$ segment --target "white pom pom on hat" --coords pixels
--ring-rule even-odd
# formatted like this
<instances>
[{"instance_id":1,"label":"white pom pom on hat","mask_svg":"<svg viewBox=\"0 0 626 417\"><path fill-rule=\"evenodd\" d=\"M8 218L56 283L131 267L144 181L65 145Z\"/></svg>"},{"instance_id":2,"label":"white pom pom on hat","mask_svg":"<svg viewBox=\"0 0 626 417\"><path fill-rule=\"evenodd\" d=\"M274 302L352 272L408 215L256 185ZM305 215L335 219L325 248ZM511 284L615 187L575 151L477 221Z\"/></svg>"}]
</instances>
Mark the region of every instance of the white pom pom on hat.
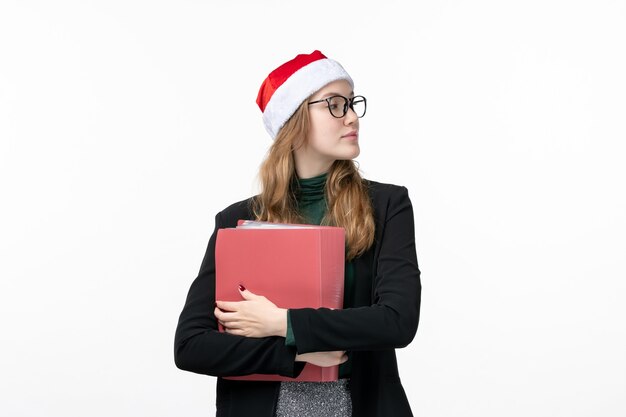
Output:
<instances>
[{"instance_id":1,"label":"white pom pom on hat","mask_svg":"<svg viewBox=\"0 0 626 417\"><path fill-rule=\"evenodd\" d=\"M348 81L353 88L354 86L352 79L341 65L337 62L328 58L318 50L308 54L300 54L291 60L283 64L271 72L263 82L259 91L256 102L263 113L263 119L266 129L272 138L275 138L281 128L295 112L304 100L329 83L342 79Z\"/></svg>"}]
</instances>

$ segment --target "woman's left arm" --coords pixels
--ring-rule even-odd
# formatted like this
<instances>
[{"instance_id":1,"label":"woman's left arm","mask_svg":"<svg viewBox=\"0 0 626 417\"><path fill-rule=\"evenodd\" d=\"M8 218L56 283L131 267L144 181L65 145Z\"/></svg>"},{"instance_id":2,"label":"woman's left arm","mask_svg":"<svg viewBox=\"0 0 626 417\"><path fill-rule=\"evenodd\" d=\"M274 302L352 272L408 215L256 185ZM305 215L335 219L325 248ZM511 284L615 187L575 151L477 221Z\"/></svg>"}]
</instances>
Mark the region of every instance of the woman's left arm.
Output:
<instances>
[{"instance_id":1,"label":"woman's left arm","mask_svg":"<svg viewBox=\"0 0 626 417\"><path fill-rule=\"evenodd\" d=\"M376 271L374 271L374 299L371 306L352 308L342 310L318 309L291 309L289 313L298 353L339 350L374 350L405 347L413 340L418 327L421 293L420 273L416 254L413 210L406 187L394 187L389 196L385 217L378 226L382 228L382 233L378 234L380 240Z\"/></svg>"}]
</instances>

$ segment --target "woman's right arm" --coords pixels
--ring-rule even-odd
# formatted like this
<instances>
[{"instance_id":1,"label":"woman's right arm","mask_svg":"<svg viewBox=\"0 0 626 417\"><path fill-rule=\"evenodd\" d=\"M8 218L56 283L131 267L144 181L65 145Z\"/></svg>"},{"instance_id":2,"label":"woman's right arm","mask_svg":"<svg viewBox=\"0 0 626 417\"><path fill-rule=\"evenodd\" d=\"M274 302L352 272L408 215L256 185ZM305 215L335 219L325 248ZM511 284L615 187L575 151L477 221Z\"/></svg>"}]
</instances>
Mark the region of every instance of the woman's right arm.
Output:
<instances>
[{"instance_id":1,"label":"woman's right arm","mask_svg":"<svg viewBox=\"0 0 626 417\"><path fill-rule=\"evenodd\" d=\"M237 376L255 373L266 374L276 374L295 378L301 371L304 365L302 362L296 362L296 347L286 346L284 338L278 337L250 338L223 333L217 331L217 321L214 315L215 295L215 246L217 230L223 227L235 226L236 218L230 222L223 220L221 211L215 218L215 229L211 237L198 275L191 285L185 304L180 316L175 336L175 363L178 368L197 373L218 376Z\"/></svg>"}]
</instances>

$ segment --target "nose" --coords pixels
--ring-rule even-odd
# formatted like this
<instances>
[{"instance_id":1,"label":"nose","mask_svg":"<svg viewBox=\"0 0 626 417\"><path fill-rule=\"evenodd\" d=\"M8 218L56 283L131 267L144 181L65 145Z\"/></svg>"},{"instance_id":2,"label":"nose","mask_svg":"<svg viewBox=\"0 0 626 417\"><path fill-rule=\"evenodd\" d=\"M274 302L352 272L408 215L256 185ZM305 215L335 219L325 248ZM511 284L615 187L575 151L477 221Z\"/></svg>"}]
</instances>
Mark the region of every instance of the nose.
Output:
<instances>
[{"instance_id":1,"label":"nose","mask_svg":"<svg viewBox=\"0 0 626 417\"><path fill-rule=\"evenodd\" d=\"M358 122L358 118L355 112L352 108L353 107L348 107L348 109L344 117L344 123L345 125L349 125L354 124L357 120Z\"/></svg>"}]
</instances>

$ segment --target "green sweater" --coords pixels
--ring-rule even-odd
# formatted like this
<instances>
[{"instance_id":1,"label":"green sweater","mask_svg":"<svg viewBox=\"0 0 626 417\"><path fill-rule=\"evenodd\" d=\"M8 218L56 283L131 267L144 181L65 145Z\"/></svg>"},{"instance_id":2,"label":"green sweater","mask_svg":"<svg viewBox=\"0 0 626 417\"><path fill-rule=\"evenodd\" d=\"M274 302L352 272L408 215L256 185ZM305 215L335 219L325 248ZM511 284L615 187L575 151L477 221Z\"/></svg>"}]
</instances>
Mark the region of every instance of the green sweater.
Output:
<instances>
[{"instance_id":1,"label":"green sweater","mask_svg":"<svg viewBox=\"0 0 626 417\"><path fill-rule=\"evenodd\" d=\"M323 218L327 210L327 204L325 198L325 188L327 173L311 178L298 180L297 196L298 209L304 219L304 223L311 224L320 225ZM343 304L344 308L352 307L354 302L354 266L352 262L346 262L345 267L344 290L344 297ZM285 343L289 346L296 346L294 335L291 326L290 314L288 310L287 319L287 334ZM340 379L350 377L351 361L350 359L345 363L340 365L339 374Z\"/></svg>"}]
</instances>

